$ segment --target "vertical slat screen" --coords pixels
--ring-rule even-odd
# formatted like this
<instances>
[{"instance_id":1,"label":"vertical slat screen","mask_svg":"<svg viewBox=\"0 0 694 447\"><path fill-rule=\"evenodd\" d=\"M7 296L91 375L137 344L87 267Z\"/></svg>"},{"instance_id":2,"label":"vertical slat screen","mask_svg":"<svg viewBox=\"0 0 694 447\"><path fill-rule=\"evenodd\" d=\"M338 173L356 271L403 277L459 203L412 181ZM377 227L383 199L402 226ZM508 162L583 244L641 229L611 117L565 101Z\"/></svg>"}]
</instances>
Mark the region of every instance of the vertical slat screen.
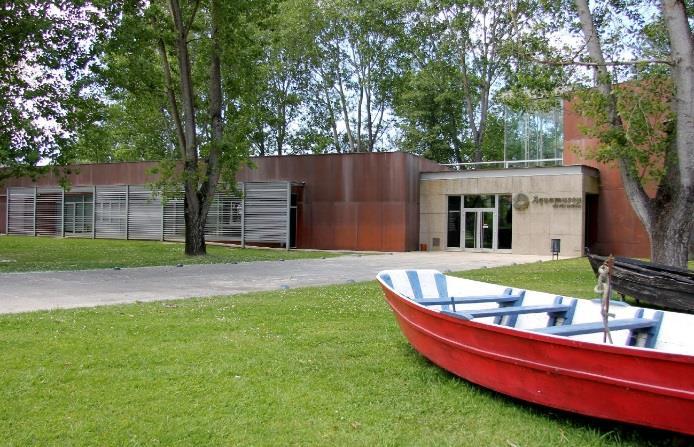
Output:
<instances>
[{"instance_id":1,"label":"vertical slat screen","mask_svg":"<svg viewBox=\"0 0 694 447\"><path fill-rule=\"evenodd\" d=\"M129 211L128 218L128 239L158 240L162 238L162 203L159 197L152 194L149 188L142 186L130 186L128 206Z\"/></svg>"},{"instance_id":2,"label":"vertical slat screen","mask_svg":"<svg viewBox=\"0 0 694 447\"><path fill-rule=\"evenodd\" d=\"M17 235L34 235L35 211L35 189L32 187L14 187L7 190L8 197L7 198L8 214L7 233Z\"/></svg>"},{"instance_id":3,"label":"vertical slat screen","mask_svg":"<svg viewBox=\"0 0 694 447\"><path fill-rule=\"evenodd\" d=\"M62 199L62 188L57 187L53 188L37 188L36 195L36 234L44 236L61 236L63 223L62 220L62 210L63 206Z\"/></svg>"},{"instance_id":4,"label":"vertical slat screen","mask_svg":"<svg viewBox=\"0 0 694 447\"><path fill-rule=\"evenodd\" d=\"M286 244L289 213L288 190L292 186L287 182L246 182L245 187L245 240L249 242L275 243Z\"/></svg>"},{"instance_id":5,"label":"vertical slat screen","mask_svg":"<svg viewBox=\"0 0 694 447\"><path fill-rule=\"evenodd\" d=\"M166 201L163 208L164 215L163 218L163 226L164 240L185 240L184 198L182 197L171 198Z\"/></svg>"},{"instance_id":6,"label":"vertical slat screen","mask_svg":"<svg viewBox=\"0 0 694 447\"><path fill-rule=\"evenodd\" d=\"M145 186L82 186L63 191L60 187L42 188L13 187L8 189L8 234L109 238L114 239L183 240L185 236L184 203L182 194L164 201ZM250 182L238 185L237 191L218 191L209 210L205 229L206 239L210 241L228 241L241 242L244 237L246 242L281 244L287 244L291 184L287 182Z\"/></svg>"},{"instance_id":7,"label":"vertical slat screen","mask_svg":"<svg viewBox=\"0 0 694 447\"><path fill-rule=\"evenodd\" d=\"M99 186L96 188L95 209L95 214L96 238L126 239L126 186Z\"/></svg>"},{"instance_id":8,"label":"vertical slat screen","mask_svg":"<svg viewBox=\"0 0 694 447\"><path fill-rule=\"evenodd\" d=\"M206 240L213 241L241 241L241 219L242 199L238 194L228 191L218 191L212 203L208 212L205 233Z\"/></svg>"}]
</instances>

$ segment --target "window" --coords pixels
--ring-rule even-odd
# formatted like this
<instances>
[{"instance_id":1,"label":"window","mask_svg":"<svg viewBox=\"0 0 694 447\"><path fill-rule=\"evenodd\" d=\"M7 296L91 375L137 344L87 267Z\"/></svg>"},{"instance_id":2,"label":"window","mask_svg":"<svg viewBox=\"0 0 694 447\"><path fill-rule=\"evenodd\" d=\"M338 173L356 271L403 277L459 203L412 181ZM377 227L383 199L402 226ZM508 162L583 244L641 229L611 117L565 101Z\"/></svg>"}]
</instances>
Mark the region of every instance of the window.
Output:
<instances>
[{"instance_id":1,"label":"window","mask_svg":"<svg viewBox=\"0 0 694 447\"><path fill-rule=\"evenodd\" d=\"M447 247L460 247L461 217L461 196L448 196L448 224Z\"/></svg>"},{"instance_id":2,"label":"window","mask_svg":"<svg viewBox=\"0 0 694 447\"><path fill-rule=\"evenodd\" d=\"M512 195L499 195L498 228L498 236L497 249L511 249L512 245Z\"/></svg>"},{"instance_id":3,"label":"window","mask_svg":"<svg viewBox=\"0 0 694 447\"><path fill-rule=\"evenodd\" d=\"M464 195L464 208L495 208L495 195Z\"/></svg>"}]
</instances>

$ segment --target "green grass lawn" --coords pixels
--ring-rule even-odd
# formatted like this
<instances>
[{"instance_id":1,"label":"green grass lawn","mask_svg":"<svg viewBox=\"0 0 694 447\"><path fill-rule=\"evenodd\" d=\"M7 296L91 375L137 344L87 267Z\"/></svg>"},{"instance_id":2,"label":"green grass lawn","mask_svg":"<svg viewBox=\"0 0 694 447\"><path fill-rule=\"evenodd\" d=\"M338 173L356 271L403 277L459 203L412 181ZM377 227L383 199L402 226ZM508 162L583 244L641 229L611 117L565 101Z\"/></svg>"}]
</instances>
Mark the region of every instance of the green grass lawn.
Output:
<instances>
[{"instance_id":1,"label":"green grass lawn","mask_svg":"<svg viewBox=\"0 0 694 447\"><path fill-rule=\"evenodd\" d=\"M184 254L183 243L165 243L154 241L133 241L117 240L34 237L12 236L0 236L0 272L38 271L53 270L76 270L121 267L132 267L186 264L204 264L288 259L313 258L336 256L332 253L312 251L258 249L248 248L244 249L210 245L207 246L207 257L191 257Z\"/></svg>"},{"instance_id":2,"label":"green grass lawn","mask_svg":"<svg viewBox=\"0 0 694 447\"><path fill-rule=\"evenodd\" d=\"M668 445L686 441L664 433L572 415L528 404L482 389L443 371L418 355L403 338L375 282L211 298L0 316L0 393L0 445L359 445L549 446ZM586 259L466 272L462 276L554 292L584 294L594 285Z\"/></svg>"}]
</instances>

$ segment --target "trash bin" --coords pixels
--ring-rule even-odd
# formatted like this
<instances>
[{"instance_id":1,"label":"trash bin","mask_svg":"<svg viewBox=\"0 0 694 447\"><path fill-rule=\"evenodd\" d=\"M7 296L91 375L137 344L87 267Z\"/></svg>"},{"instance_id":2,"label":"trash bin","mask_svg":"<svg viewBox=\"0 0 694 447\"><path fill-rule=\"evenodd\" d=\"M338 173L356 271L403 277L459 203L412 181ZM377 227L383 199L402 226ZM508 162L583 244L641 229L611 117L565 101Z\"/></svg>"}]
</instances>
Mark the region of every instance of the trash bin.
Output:
<instances>
[{"instance_id":1,"label":"trash bin","mask_svg":"<svg viewBox=\"0 0 694 447\"><path fill-rule=\"evenodd\" d=\"M553 260L556 255L557 260L559 258L560 248L560 239L551 239L551 247L552 258Z\"/></svg>"}]
</instances>

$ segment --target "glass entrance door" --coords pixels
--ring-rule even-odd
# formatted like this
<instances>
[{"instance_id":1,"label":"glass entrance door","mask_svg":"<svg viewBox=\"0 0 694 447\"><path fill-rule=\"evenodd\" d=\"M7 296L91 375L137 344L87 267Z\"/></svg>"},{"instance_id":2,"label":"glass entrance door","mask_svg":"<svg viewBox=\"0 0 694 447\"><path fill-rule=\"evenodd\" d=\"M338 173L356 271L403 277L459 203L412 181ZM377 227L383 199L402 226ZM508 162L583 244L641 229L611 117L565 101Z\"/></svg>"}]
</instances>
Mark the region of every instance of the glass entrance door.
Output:
<instances>
[{"instance_id":1,"label":"glass entrance door","mask_svg":"<svg viewBox=\"0 0 694 447\"><path fill-rule=\"evenodd\" d=\"M512 235L512 207L510 194L489 194L481 195L448 196L447 225L447 248L488 251L505 251L511 249Z\"/></svg>"},{"instance_id":2,"label":"glass entrance door","mask_svg":"<svg viewBox=\"0 0 694 447\"><path fill-rule=\"evenodd\" d=\"M464 248L471 249L494 249L494 225L496 212L492 210L487 211L465 211L465 228L464 226L465 241Z\"/></svg>"}]
</instances>

